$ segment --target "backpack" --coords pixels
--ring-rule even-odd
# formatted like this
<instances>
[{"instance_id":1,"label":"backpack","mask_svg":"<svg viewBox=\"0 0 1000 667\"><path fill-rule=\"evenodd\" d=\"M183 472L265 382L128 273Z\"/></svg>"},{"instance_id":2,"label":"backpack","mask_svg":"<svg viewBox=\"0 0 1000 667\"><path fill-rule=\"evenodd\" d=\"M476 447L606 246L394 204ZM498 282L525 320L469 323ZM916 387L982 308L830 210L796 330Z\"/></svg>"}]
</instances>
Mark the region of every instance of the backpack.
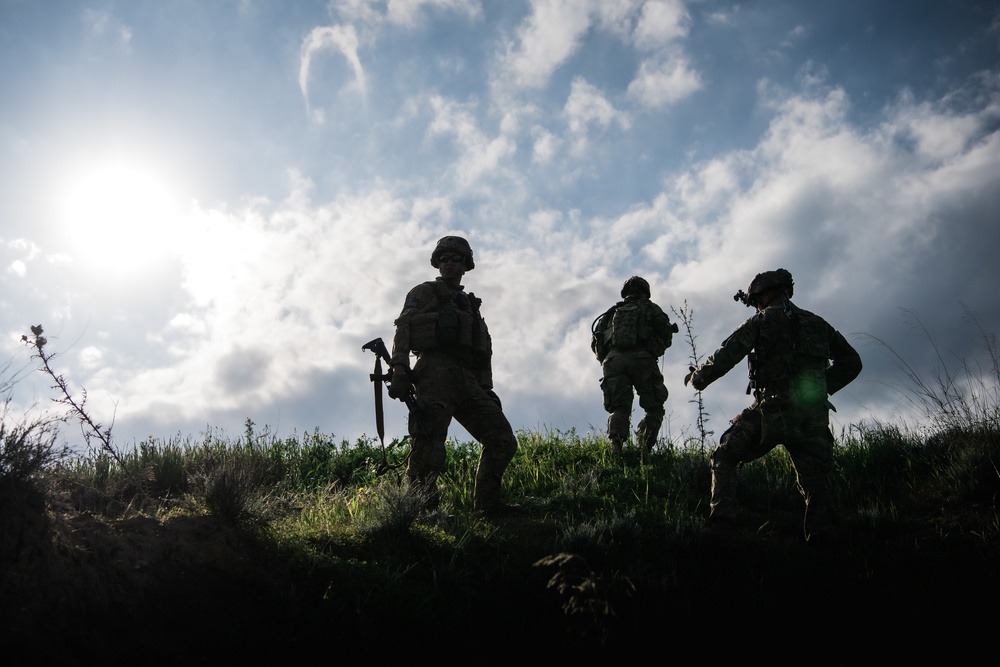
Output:
<instances>
[{"instance_id":1,"label":"backpack","mask_svg":"<svg viewBox=\"0 0 1000 667\"><path fill-rule=\"evenodd\" d=\"M642 303L636 300L628 300L616 303L593 322L591 348L598 360L602 363L612 349L627 350L645 345L649 335L649 329Z\"/></svg>"},{"instance_id":2,"label":"backpack","mask_svg":"<svg viewBox=\"0 0 1000 667\"><path fill-rule=\"evenodd\" d=\"M627 350L637 347L648 338L648 328L646 324L645 312L639 300L626 300L618 305L613 314L610 329L610 340L612 349Z\"/></svg>"},{"instance_id":3,"label":"backpack","mask_svg":"<svg viewBox=\"0 0 1000 667\"><path fill-rule=\"evenodd\" d=\"M664 331L654 331L650 318L650 307L658 312L659 308L647 300L626 300L617 303L592 322L592 337L591 348L601 364L613 349L619 350L644 349L655 357L660 357L672 343L672 335L678 331L678 326L669 322L665 315L666 326Z\"/></svg>"}]
</instances>

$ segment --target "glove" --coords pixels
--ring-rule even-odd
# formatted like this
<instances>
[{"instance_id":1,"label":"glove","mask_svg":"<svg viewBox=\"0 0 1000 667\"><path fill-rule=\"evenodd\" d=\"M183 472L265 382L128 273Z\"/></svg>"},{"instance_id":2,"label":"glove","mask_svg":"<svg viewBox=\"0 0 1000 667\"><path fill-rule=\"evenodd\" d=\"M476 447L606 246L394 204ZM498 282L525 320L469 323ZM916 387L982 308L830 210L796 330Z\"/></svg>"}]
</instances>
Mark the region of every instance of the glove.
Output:
<instances>
[{"instance_id":1,"label":"glove","mask_svg":"<svg viewBox=\"0 0 1000 667\"><path fill-rule=\"evenodd\" d=\"M689 373L685 376L683 381L685 386L689 384L693 378L695 374L696 370L694 366L689 366Z\"/></svg>"},{"instance_id":2,"label":"glove","mask_svg":"<svg viewBox=\"0 0 1000 667\"><path fill-rule=\"evenodd\" d=\"M388 390L388 395L394 399L404 401L414 386L406 374L393 374Z\"/></svg>"}]
</instances>

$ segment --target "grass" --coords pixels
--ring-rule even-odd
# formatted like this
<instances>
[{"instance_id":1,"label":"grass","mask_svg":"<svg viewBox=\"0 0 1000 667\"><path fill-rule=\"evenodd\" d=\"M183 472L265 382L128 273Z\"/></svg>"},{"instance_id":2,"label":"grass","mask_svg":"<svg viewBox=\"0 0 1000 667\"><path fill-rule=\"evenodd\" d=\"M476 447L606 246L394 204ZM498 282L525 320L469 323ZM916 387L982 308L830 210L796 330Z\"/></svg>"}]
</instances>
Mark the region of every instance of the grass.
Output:
<instances>
[{"instance_id":1,"label":"grass","mask_svg":"<svg viewBox=\"0 0 1000 667\"><path fill-rule=\"evenodd\" d=\"M661 448L649 457L628 448L623 465L611 460L604 436L556 432L519 432L520 449L506 476L506 494L527 507L525 516L487 522L468 506L479 448L472 443L451 442L440 511L429 513L397 469L379 474L382 449L365 437L351 442L316 433L293 437L145 441L118 461L99 455L50 461L44 469L46 506L32 510L48 522L46 545L32 547L44 559L26 564L9 554L4 564L5 626L13 639L36 643L53 618L22 613L41 592L28 582L48 577L63 583L47 602L62 605L63 636L79 640L85 633L155 632L180 627L185 634L238 636L248 652L306 652L356 637L376 643L386 627L409 642L425 632L445 633L452 648L480 646L495 639L484 628L500 624L515 642L534 642L557 651L627 649L662 626L683 633L701 632L715 605L795 624L794 605L805 603L803 585L828 595L851 594L853 604L887 604L898 614L914 603L914 581L929 595L921 605L955 603L943 581L997 591L997 434L978 431L940 434L924 440L895 426L870 423L843 433L836 449L836 483L845 540L836 554L817 554L800 543L801 503L787 456L779 449L742 469L740 493L748 517L744 529L720 538L706 529L709 471L706 450ZM98 561L102 553L134 553L121 569ZM194 593L185 578L193 574L213 584ZM106 604L93 625L94 586ZM85 545L69 531L87 525ZM143 567L157 571L155 581L142 578ZM201 618L198 605L214 611L211 619ZM189 532L194 524L205 528L195 540ZM145 601L137 618L135 595Z\"/></svg>"},{"instance_id":2,"label":"grass","mask_svg":"<svg viewBox=\"0 0 1000 667\"><path fill-rule=\"evenodd\" d=\"M781 448L740 468L739 491L745 521L735 531L719 534L706 527L710 446L679 448L664 440L648 455L630 446L616 462L603 435L570 431L518 431L519 449L505 476L505 495L525 508L523 515L489 521L471 510L471 495L480 449L475 443L449 441L439 509L429 513L403 476L407 442L380 445L367 436L349 440L317 432L281 438L247 420L244 433L232 439L212 432L199 439L146 439L126 451L107 452L110 441L72 458L54 446L58 419L21 424L0 421L0 490L2 641L10 649L26 649L39 660L68 664L341 659L407 657L431 641L442 656L489 653L498 656L566 659L681 654L701 645L715 658L754 655L776 657L800 637L821 634L823 663L853 663L857 654L929 657L942 650L952 660L975 656L992 618L984 611L1000 593L999 425L985 385L974 394L950 393L952 402L971 396L970 406L949 407L948 418L918 429L872 421L848 427L836 439L834 481L842 538L837 548L820 551L806 547L801 536L802 505L788 456Z\"/></svg>"}]
</instances>

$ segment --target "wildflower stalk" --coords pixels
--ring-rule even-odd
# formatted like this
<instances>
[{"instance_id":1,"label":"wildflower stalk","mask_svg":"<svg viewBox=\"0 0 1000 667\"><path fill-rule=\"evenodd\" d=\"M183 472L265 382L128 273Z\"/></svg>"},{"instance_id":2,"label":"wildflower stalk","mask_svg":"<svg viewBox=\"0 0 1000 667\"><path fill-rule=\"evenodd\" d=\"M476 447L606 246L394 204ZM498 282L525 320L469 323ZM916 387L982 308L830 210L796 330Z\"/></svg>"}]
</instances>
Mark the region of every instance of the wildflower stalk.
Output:
<instances>
[{"instance_id":1,"label":"wildflower stalk","mask_svg":"<svg viewBox=\"0 0 1000 667\"><path fill-rule=\"evenodd\" d=\"M74 397L64 376L56 372L51 365L57 354L48 352L45 348L48 342L41 325L30 326L31 336L22 335L21 341L33 350L31 358L37 358L41 364L39 370L51 378L55 383L52 388L57 390L61 396L52 400L69 408L70 413L80 424L85 442L89 450L94 451L93 439L98 441L98 449L110 456L127 476L137 489L142 489L142 485L136 480L113 444L111 426L106 428L94 419L86 409L87 391L83 387L79 401Z\"/></svg>"},{"instance_id":2,"label":"wildflower stalk","mask_svg":"<svg viewBox=\"0 0 1000 667\"><path fill-rule=\"evenodd\" d=\"M689 360L692 366L696 367L700 365L703 359L703 355L699 354L696 345L696 337L693 332L693 320L694 312L685 298L684 305L679 310L671 306L672 313L683 323L685 339L690 349ZM702 392L698 389L694 398L690 402L696 403L697 411L697 418L696 425L701 449L704 449L707 438L715 433L707 429L709 413L705 409Z\"/></svg>"}]
</instances>

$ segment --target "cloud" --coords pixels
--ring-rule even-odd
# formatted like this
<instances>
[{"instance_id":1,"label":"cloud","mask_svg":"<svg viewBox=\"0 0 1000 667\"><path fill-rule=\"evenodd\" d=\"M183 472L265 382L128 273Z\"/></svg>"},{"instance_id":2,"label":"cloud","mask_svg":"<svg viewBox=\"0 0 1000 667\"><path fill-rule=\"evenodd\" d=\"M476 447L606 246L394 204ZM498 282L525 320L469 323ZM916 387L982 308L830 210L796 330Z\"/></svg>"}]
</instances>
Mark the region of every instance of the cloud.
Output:
<instances>
[{"instance_id":1,"label":"cloud","mask_svg":"<svg viewBox=\"0 0 1000 667\"><path fill-rule=\"evenodd\" d=\"M464 14L471 18L475 18L482 15L481 3L477 0L388 0L386 14L386 18L389 22L409 27L415 26L419 21L420 15L428 9L434 9Z\"/></svg>"},{"instance_id":2,"label":"cloud","mask_svg":"<svg viewBox=\"0 0 1000 667\"><path fill-rule=\"evenodd\" d=\"M596 22L599 28L619 38L624 42L628 41L636 23L638 10L646 4L646 0L592 0L591 4L596 18Z\"/></svg>"},{"instance_id":3,"label":"cloud","mask_svg":"<svg viewBox=\"0 0 1000 667\"><path fill-rule=\"evenodd\" d=\"M635 29L634 37L637 48L645 50L658 49L688 34L690 17L683 2L679 0L653 0L643 4L640 18Z\"/></svg>"},{"instance_id":4,"label":"cloud","mask_svg":"<svg viewBox=\"0 0 1000 667\"><path fill-rule=\"evenodd\" d=\"M931 308L952 320L963 302L996 325L999 314L986 285L993 285L1000 276L986 255L1000 240L1000 232L989 221L1000 201L1000 141L989 106L958 114L941 104L915 104L905 98L887 113L883 124L865 132L848 122L849 103L842 89L830 89L821 94L790 94L774 102L777 112L766 135L752 151L736 153L702 164L672 182L673 209L681 219L701 220L696 253L673 270L672 279L698 303L714 292L721 299L726 282L732 291L759 271L784 266L796 274L797 296L847 331L885 331L902 353L920 359L924 353L899 330L899 307ZM864 384L851 390L871 405L882 389ZM899 133L917 140L900 141Z\"/></svg>"},{"instance_id":5,"label":"cloud","mask_svg":"<svg viewBox=\"0 0 1000 667\"><path fill-rule=\"evenodd\" d=\"M645 107L660 109L687 97L702 87L701 76L680 45L689 32L690 17L684 4L678 0L668 0L604 2L568 2L557 0L538 0L533 2L531 13L517 29L516 38L509 43L501 59L498 80L521 90L540 90L546 87L554 73L569 62L591 37L591 33L596 30L616 37L645 55L640 62L638 71L627 89L629 97Z\"/></svg>"},{"instance_id":6,"label":"cloud","mask_svg":"<svg viewBox=\"0 0 1000 667\"><path fill-rule=\"evenodd\" d=\"M640 62L639 69L628 87L628 96L643 106L653 109L661 109L682 100L702 88L701 76L681 46L682 39L689 35L690 17L684 4L678 0L663 0L644 4L634 32L634 44L638 50L652 53Z\"/></svg>"},{"instance_id":7,"label":"cloud","mask_svg":"<svg viewBox=\"0 0 1000 667\"><path fill-rule=\"evenodd\" d=\"M316 120L322 122L325 116L322 110L312 110L309 101L309 74L313 60L319 53L333 48L341 53L353 70L355 83L362 97L367 97L367 84L365 71L358 55L359 41L357 31L353 25L336 25L315 28L305 37L301 48L299 74L299 86L307 108Z\"/></svg>"},{"instance_id":8,"label":"cloud","mask_svg":"<svg viewBox=\"0 0 1000 667\"><path fill-rule=\"evenodd\" d=\"M963 304L982 318L988 331L1000 326L995 290L1000 196L999 74L989 68L942 96L918 87L879 108L828 80L845 65L819 46L836 35L815 27L800 37L828 58L802 67L795 82L766 80L782 73L748 61L737 71L702 73L722 54L688 50L722 33L739 55L756 35L776 45L796 20L750 34L693 23L682 3L596 0L491 5L488 25L480 3L352 1L327 4L332 23L292 39L300 55L298 81L308 114L320 120L333 109L352 121L317 128L269 103L222 128L207 146L234 184L228 191L203 190L212 201L171 222L171 233L186 240L176 263L115 281L53 257L45 243L0 246L0 283L5 311L26 324L43 322L71 377L88 388L95 409L114 411L120 425L154 424L176 430L257 422L301 426L299 419L352 436L371 428L371 359L359 346L378 335L388 339L408 288L435 275L427 259L436 238L453 232L470 238L478 261L466 284L480 296L495 340L497 388L516 427L603 425L598 369L589 347L589 323L615 300L624 278L643 274L661 306L691 305L700 352L708 353L750 313L731 298L758 271L784 266L796 275L796 300L847 333L873 332L923 363L929 357L900 319L899 308L916 308L958 359L974 348L961 331ZM864 349L866 373L835 400L842 421L891 404L885 386L891 366L876 350ZM689 394L679 385L690 354L679 339L664 358L673 424L691 424ZM705 394L716 430L745 403L746 374L736 370ZM323 104L323 60L330 50L350 66L337 99ZM21 139L26 122L12 117L3 132L33 149L49 126ZM7 207L8 218L47 224L42 206ZM167 105L177 127L206 127L207 119ZM759 20L737 10L695 19L732 26L735 18ZM3 350L23 355L14 342L25 326L8 324ZM88 48L115 39L97 22ZM395 435L405 428L401 405L389 405ZM456 25L474 31L460 40L439 42ZM51 155L67 145L66 131L53 133ZM358 111L358 91L380 100ZM244 62L217 60L212 65L246 71ZM31 80L67 78L35 68ZM108 88L99 97L125 100L125 91ZM255 12L233 29L244 29L267 12ZM265 188L280 192L273 200L255 195ZM282 24L279 34L299 34L294 24ZM269 63L282 62L277 49L265 52ZM651 110L671 109L669 124ZM9 175L26 169L15 159Z\"/></svg>"},{"instance_id":9,"label":"cloud","mask_svg":"<svg viewBox=\"0 0 1000 667\"><path fill-rule=\"evenodd\" d=\"M795 274L797 303L824 316L847 335L862 331L880 332L906 355L924 354L900 332L898 306L933 304L946 327L963 301L983 317L988 328L1000 321L992 292L998 276L990 255L1000 240L990 221L1000 202L1000 139L989 103L960 112L941 104L916 103L903 95L878 126L864 129L851 124L849 99L839 87L784 92L766 84L760 88L774 114L767 131L753 147L720 154L670 175L657 195L607 218L550 206L522 209L515 218L485 217L477 230L456 228L454 203L448 195L419 200L388 189L373 189L316 203L311 182L293 172L288 196L281 202L256 201L236 212L196 209L183 233L194 234L183 268L189 301L174 311L148 345L165 351L172 361L133 370L118 366L103 343L87 354L104 354L105 374L85 379L92 394L122 397L117 414L122 423L153 415L165 425L192 424L230 414L236 424L250 414L261 422L280 408L286 420L317 401L330 407L329 418L316 425L353 434L370 427L368 363L359 346L378 335L388 340L405 291L434 275L426 260L436 238L451 232L469 237L478 261L465 284L480 297L495 343L497 389L517 427L602 427L605 416L600 403L599 368L589 349L589 323L617 299L622 280L636 273L651 281L655 300L668 310L690 304L700 351L706 355L750 313L730 298L759 271L784 266ZM491 140L478 127L474 107L437 97L432 132L460 144L453 168L472 169L477 160L489 163ZM892 406L882 382L888 366L872 349L860 348L870 370L836 397L837 419L849 421ZM694 423L680 382L690 354L678 340L663 360L671 397L667 409L676 425ZM746 376L737 369L705 394L716 429L745 403ZM605 128L621 120L582 79L578 84L579 122ZM486 168L477 178L493 180Z\"/></svg>"},{"instance_id":10,"label":"cloud","mask_svg":"<svg viewBox=\"0 0 1000 667\"><path fill-rule=\"evenodd\" d=\"M561 142L555 135L544 128L537 126L533 129L533 143L532 158L533 162L542 165L546 165L551 161Z\"/></svg>"},{"instance_id":11,"label":"cloud","mask_svg":"<svg viewBox=\"0 0 1000 667\"><path fill-rule=\"evenodd\" d=\"M490 139L478 128L478 118L474 112L474 104L462 104L440 96L433 96L429 101L435 115L428 128L428 136L452 136L457 144L459 158L452 170L460 187L466 187L495 171L508 158L516 152L516 145L513 140L502 135Z\"/></svg>"},{"instance_id":12,"label":"cloud","mask_svg":"<svg viewBox=\"0 0 1000 667\"><path fill-rule=\"evenodd\" d=\"M660 55L643 61L635 78L628 86L628 95L644 106L654 109L660 109L675 103L689 96L702 88L701 77L697 70L693 69L687 59L683 55L667 54Z\"/></svg>"},{"instance_id":13,"label":"cloud","mask_svg":"<svg viewBox=\"0 0 1000 667\"><path fill-rule=\"evenodd\" d=\"M90 38L101 42L110 40L112 45L127 53L131 52L131 44L133 32L131 27L118 19L109 12L87 8L82 11L81 17L86 33Z\"/></svg>"},{"instance_id":14,"label":"cloud","mask_svg":"<svg viewBox=\"0 0 1000 667\"><path fill-rule=\"evenodd\" d=\"M923 354L898 335L898 306L936 302L948 309L947 284L963 285L950 306L958 310L960 299L982 313L988 325L999 321L991 291L998 276L988 256L1000 239L989 223L1000 192L1000 141L988 103L959 114L942 104L916 103L903 95L878 127L863 129L851 124L849 98L836 86L787 92L765 84L759 89L774 117L757 145L696 163L668 177L657 196L605 220L547 206L523 212L523 219L481 219L479 231L454 229L452 201L446 196L419 201L381 189L316 204L308 181L293 174L291 193L279 204L261 202L236 215L202 210L199 223L206 232L185 270L193 303L162 331L163 343L183 360L174 367L152 368L122 381L120 392L133 398L122 414L154 410L191 419L223 380L243 397L208 399L216 408L234 410L271 405L283 396L303 396L340 375L356 379L365 375L357 348L377 334L389 339L402 296L414 283L433 277L426 256L436 237L453 232L469 236L476 252L478 268L467 276L467 286L484 299L484 313L495 339L497 387L517 426L579 427L603 424L597 365L589 350L590 320L616 300L622 280L635 273L647 277L664 309L690 304L702 354L707 354L749 314L730 297L759 271L784 266L795 274L797 303L824 316L844 332L881 331L906 354ZM452 170L490 182L501 159L491 149L495 142L479 129L474 106L439 97L430 101L435 113L429 135L452 137L458 148ZM578 79L570 112L579 131L628 124L594 87ZM887 404L885 388L863 377L837 397L838 419L853 420ZM737 370L705 395L712 415L722 421L745 403L745 376ZM678 424L693 423L679 383L689 354L679 343L666 354L664 370L673 393L667 409ZM370 390L354 384L331 390L330 401L346 406L363 400ZM873 376L884 363L862 349ZM377 258L393 257L391 270ZM347 429L339 415L331 422Z\"/></svg>"},{"instance_id":15,"label":"cloud","mask_svg":"<svg viewBox=\"0 0 1000 667\"><path fill-rule=\"evenodd\" d=\"M580 47L583 37L591 26L590 3L571 0L532 0L531 13L518 28L516 41L508 46L502 64L516 87L537 89L545 86L553 72L568 60Z\"/></svg>"},{"instance_id":16,"label":"cloud","mask_svg":"<svg viewBox=\"0 0 1000 667\"><path fill-rule=\"evenodd\" d=\"M476 0L340 0L330 3L330 11L343 22L372 27L377 26L385 22L406 28L414 28L420 26L422 17L434 10L463 14L470 18L476 18L482 15L481 3ZM379 10L381 5L385 6L384 13Z\"/></svg>"},{"instance_id":17,"label":"cloud","mask_svg":"<svg viewBox=\"0 0 1000 667\"><path fill-rule=\"evenodd\" d=\"M381 274L381 260L424 237L429 246L431 234L416 228L417 221L429 226L439 225L442 202L402 201L377 191L316 206L309 198L309 182L293 173L289 197L276 205L261 200L236 213L197 209L178 230L191 240L183 260L183 284L190 299L178 302L157 335L148 339L143 357L164 357L164 363L129 368L107 358L107 366L115 372L89 382L90 394L123 397L117 413L123 421L144 414L192 423L219 410L245 409L282 402L283 397L307 393L309 380L316 381L343 368L356 369L361 365L360 345L391 324L401 304L396 302L409 286ZM416 275L428 260L416 255L393 261L404 274Z\"/></svg>"},{"instance_id":18,"label":"cloud","mask_svg":"<svg viewBox=\"0 0 1000 667\"><path fill-rule=\"evenodd\" d=\"M574 154L581 155L587 147L589 129L594 126L601 132L614 123L624 130L629 130L630 120L627 114L618 110L603 96L599 90L581 77L576 77L572 83L571 91L563 110L567 125L574 142Z\"/></svg>"},{"instance_id":19,"label":"cloud","mask_svg":"<svg viewBox=\"0 0 1000 667\"><path fill-rule=\"evenodd\" d=\"M310 71L316 58L322 51L333 50L340 52L350 66L354 76L354 84L362 98L367 98L369 91L367 74L359 55L359 49L362 44L375 45L385 24L410 31L421 26L421 18L430 10L439 10L467 16L470 20L482 16L481 4L475 0L389 0L382 14L378 8L379 3L368 0L346 0L329 6L331 13L340 18L342 22L335 25L314 27L306 37L301 47L299 74L299 86L308 111L317 122L325 122L325 110L311 108L309 91Z\"/></svg>"}]
</instances>

